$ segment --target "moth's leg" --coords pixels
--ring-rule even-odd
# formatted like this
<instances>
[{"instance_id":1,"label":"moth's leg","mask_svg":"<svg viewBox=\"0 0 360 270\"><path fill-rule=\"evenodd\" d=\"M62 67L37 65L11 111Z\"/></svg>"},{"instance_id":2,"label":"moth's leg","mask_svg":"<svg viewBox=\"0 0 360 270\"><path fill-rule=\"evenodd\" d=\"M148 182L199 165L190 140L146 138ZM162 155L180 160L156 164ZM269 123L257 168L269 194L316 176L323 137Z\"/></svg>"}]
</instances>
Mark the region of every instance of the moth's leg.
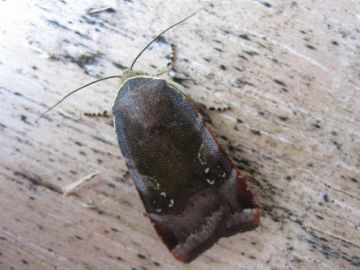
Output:
<instances>
[{"instance_id":1,"label":"moth's leg","mask_svg":"<svg viewBox=\"0 0 360 270\"><path fill-rule=\"evenodd\" d=\"M166 73L170 72L170 70L167 66L166 68L162 68L158 70L156 70L154 74L151 76L158 77Z\"/></svg>"},{"instance_id":2,"label":"moth's leg","mask_svg":"<svg viewBox=\"0 0 360 270\"><path fill-rule=\"evenodd\" d=\"M176 71L172 70L174 69L174 65L175 57L174 59L175 52L172 50L175 50L175 45L173 44L171 44L172 51L170 57L170 61L167 65L167 67L156 70L154 74L151 76L158 77L159 77L164 74L168 73L171 78L172 76L170 75Z\"/></svg>"},{"instance_id":3,"label":"moth's leg","mask_svg":"<svg viewBox=\"0 0 360 270\"><path fill-rule=\"evenodd\" d=\"M173 44L171 44L171 50L170 61L167 66L167 69L172 80L169 83L171 86L180 92L189 99L192 103L194 105L200 108L204 108L210 110L214 110L221 111L226 110L231 108L228 104L220 103L222 102L202 101L195 100L191 98L190 91L190 90L179 83L180 82L184 80L188 80L191 78L189 78L185 75L178 72L175 67L176 61L176 46ZM164 68L164 73L166 72Z\"/></svg>"},{"instance_id":4,"label":"moth's leg","mask_svg":"<svg viewBox=\"0 0 360 270\"><path fill-rule=\"evenodd\" d=\"M206 109L208 110L215 111L222 111L226 110L231 109L231 106L227 104L221 103L211 102L205 101L207 102L197 102Z\"/></svg>"},{"instance_id":5,"label":"moth's leg","mask_svg":"<svg viewBox=\"0 0 360 270\"><path fill-rule=\"evenodd\" d=\"M175 66L176 60L176 46L175 44L171 44L171 49L170 60L167 65L167 67L169 71L169 75L172 79L176 74Z\"/></svg>"},{"instance_id":6,"label":"moth's leg","mask_svg":"<svg viewBox=\"0 0 360 270\"><path fill-rule=\"evenodd\" d=\"M167 65L169 72L168 71L170 78L175 81L180 82L183 80L189 80L190 78L176 70L176 46L175 44L171 44L171 49L170 60Z\"/></svg>"},{"instance_id":7,"label":"moth's leg","mask_svg":"<svg viewBox=\"0 0 360 270\"><path fill-rule=\"evenodd\" d=\"M219 102L209 101L203 101L195 100L195 99L191 97L191 94L189 89L174 81L168 81L169 85L173 87L175 89L182 94L196 106L199 108L205 108L205 109L214 111L215 110L219 111L223 111L231 108L231 106L227 104Z\"/></svg>"},{"instance_id":8,"label":"moth's leg","mask_svg":"<svg viewBox=\"0 0 360 270\"><path fill-rule=\"evenodd\" d=\"M191 100L198 108L199 109L204 109L212 111L224 111L232 108L231 107L229 104L211 101L202 101L194 100L192 97Z\"/></svg>"},{"instance_id":9,"label":"moth's leg","mask_svg":"<svg viewBox=\"0 0 360 270\"><path fill-rule=\"evenodd\" d=\"M105 110L101 112L86 112L82 114L86 117L95 118L97 119L95 120L99 120L100 117L102 122L103 121L113 127L114 125L114 118L112 112L112 110ZM80 120L82 117L82 115L80 115Z\"/></svg>"},{"instance_id":10,"label":"moth's leg","mask_svg":"<svg viewBox=\"0 0 360 270\"><path fill-rule=\"evenodd\" d=\"M97 113L91 112L85 112L84 115L88 117L99 117L108 118L113 116L112 113L112 111L105 110L101 112L95 112Z\"/></svg>"},{"instance_id":11,"label":"moth's leg","mask_svg":"<svg viewBox=\"0 0 360 270\"><path fill-rule=\"evenodd\" d=\"M154 74L152 76L156 77L160 77L162 75L167 73L170 78L175 81L181 82L183 80L187 80L191 79L189 78L185 75L180 73L175 70L176 54L176 46L173 44L171 44L171 53L169 59L170 60L167 65L167 67L156 70Z\"/></svg>"},{"instance_id":12,"label":"moth's leg","mask_svg":"<svg viewBox=\"0 0 360 270\"><path fill-rule=\"evenodd\" d=\"M158 77L164 74L168 73L168 74L172 79L175 74L176 74L175 67L175 50L176 48L174 44L171 44L171 49L170 60L167 65L167 67L156 70L153 76Z\"/></svg>"}]
</instances>

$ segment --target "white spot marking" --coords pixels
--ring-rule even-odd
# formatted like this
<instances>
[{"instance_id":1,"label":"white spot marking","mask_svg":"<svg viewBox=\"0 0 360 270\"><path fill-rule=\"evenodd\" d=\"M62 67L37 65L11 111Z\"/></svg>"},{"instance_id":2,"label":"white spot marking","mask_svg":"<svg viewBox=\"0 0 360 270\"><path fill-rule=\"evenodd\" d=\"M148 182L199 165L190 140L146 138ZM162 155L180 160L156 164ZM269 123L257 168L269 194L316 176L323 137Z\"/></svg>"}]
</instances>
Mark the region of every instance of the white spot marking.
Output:
<instances>
[{"instance_id":1,"label":"white spot marking","mask_svg":"<svg viewBox=\"0 0 360 270\"><path fill-rule=\"evenodd\" d=\"M168 205L169 208L172 208L174 206L174 202L175 203L173 199L170 199L170 201Z\"/></svg>"},{"instance_id":2,"label":"white spot marking","mask_svg":"<svg viewBox=\"0 0 360 270\"><path fill-rule=\"evenodd\" d=\"M201 165L205 165L207 163L201 159L201 154L199 151L198 156L198 160L199 160Z\"/></svg>"},{"instance_id":3,"label":"white spot marking","mask_svg":"<svg viewBox=\"0 0 360 270\"><path fill-rule=\"evenodd\" d=\"M207 183L211 185L214 185L215 183L215 181L214 180L206 179Z\"/></svg>"}]
</instances>

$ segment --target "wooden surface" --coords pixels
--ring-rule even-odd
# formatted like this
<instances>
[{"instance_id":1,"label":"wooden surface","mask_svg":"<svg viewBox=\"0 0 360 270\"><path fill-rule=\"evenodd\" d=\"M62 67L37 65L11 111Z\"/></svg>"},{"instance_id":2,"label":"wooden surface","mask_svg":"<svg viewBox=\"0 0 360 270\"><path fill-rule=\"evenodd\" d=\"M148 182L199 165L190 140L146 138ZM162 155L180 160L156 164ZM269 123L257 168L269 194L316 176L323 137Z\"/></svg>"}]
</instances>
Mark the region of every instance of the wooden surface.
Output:
<instances>
[{"instance_id":1,"label":"wooden surface","mask_svg":"<svg viewBox=\"0 0 360 270\"><path fill-rule=\"evenodd\" d=\"M214 5L172 31L145 53L134 67L149 72L166 65L171 42L178 46L177 69L192 78L184 83L191 91L193 97L201 101L230 103L233 109L218 113L209 112L210 126L244 175L261 208L261 226L255 230L221 240L192 263L185 266L174 259L162 243L147 218L118 148L111 120L84 117L83 113L110 109L117 90L117 80L100 83L73 96L38 124L33 124L36 117L70 90L101 76L120 74L145 44L159 31L203 5L193 1L74 1L36 0L32 1L0 1L0 145L1 149L0 188L0 269L360 269L360 25L359 20L360 4L357 0L327 1L214 1ZM97 170L99 175L79 189L74 195L65 197L60 193L63 187ZM87 14L88 9L102 5L110 6L114 9L94 15Z\"/></svg>"}]
</instances>

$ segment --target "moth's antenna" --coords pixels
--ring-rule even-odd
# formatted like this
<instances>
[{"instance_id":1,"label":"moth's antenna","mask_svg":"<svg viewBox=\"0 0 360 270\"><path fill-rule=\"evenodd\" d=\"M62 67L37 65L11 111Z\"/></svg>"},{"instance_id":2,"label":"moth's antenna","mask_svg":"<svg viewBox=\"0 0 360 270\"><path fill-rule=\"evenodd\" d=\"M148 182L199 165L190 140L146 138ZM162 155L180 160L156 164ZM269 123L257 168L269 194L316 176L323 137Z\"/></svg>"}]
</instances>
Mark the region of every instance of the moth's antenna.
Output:
<instances>
[{"instance_id":1,"label":"moth's antenna","mask_svg":"<svg viewBox=\"0 0 360 270\"><path fill-rule=\"evenodd\" d=\"M93 81L78 88L65 95L65 96L52 106L39 116L36 120L37 123L41 118L43 118L45 114L46 114L52 110L61 103L67 98L73 94L77 92L82 89L87 87L98 82L110 79L116 78L120 78L122 76L118 75L113 75L115 76L110 76L106 77Z\"/></svg>"},{"instance_id":2,"label":"moth's antenna","mask_svg":"<svg viewBox=\"0 0 360 270\"><path fill-rule=\"evenodd\" d=\"M190 15L183 19L170 26L164 30L159 34L144 47L141 51L135 58L132 63L130 67L130 69L131 71L134 65L138 59L147 48L161 36L169 30L174 27L182 23L193 16L197 13L203 9L204 9L204 7L196 11Z\"/></svg>"},{"instance_id":3,"label":"moth's antenna","mask_svg":"<svg viewBox=\"0 0 360 270\"><path fill-rule=\"evenodd\" d=\"M52 106L43 113L37 118L35 122L37 122L42 118L49 112L59 105L61 103L67 98L78 91L91 85L99 82L105 80L116 78L121 78L121 76L119 75L113 75L115 76L110 76L106 77L93 81L78 88L65 95L65 96ZM146 45L143 49L136 57L133 61L131 65L130 69L131 71L134 65L137 60L148 47L162 35L172 28L180 24L188 19L193 16L204 8L201 8L185 18L170 26L164 30L154 38L151 42Z\"/></svg>"}]
</instances>

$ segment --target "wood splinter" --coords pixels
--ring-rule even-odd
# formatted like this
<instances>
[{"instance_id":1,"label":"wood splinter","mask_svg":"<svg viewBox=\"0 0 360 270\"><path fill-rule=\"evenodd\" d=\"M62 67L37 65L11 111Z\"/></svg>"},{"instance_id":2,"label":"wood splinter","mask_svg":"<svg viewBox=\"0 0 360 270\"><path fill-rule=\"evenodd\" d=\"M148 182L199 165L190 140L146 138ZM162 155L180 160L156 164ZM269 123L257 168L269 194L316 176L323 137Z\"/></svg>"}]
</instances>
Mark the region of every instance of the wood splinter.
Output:
<instances>
[{"instance_id":1,"label":"wood splinter","mask_svg":"<svg viewBox=\"0 0 360 270\"><path fill-rule=\"evenodd\" d=\"M73 193L74 193L75 190L86 182L90 180L95 177L95 176L99 174L99 172L94 172L66 186L62 188L63 195L67 196Z\"/></svg>"}]
</instances>

